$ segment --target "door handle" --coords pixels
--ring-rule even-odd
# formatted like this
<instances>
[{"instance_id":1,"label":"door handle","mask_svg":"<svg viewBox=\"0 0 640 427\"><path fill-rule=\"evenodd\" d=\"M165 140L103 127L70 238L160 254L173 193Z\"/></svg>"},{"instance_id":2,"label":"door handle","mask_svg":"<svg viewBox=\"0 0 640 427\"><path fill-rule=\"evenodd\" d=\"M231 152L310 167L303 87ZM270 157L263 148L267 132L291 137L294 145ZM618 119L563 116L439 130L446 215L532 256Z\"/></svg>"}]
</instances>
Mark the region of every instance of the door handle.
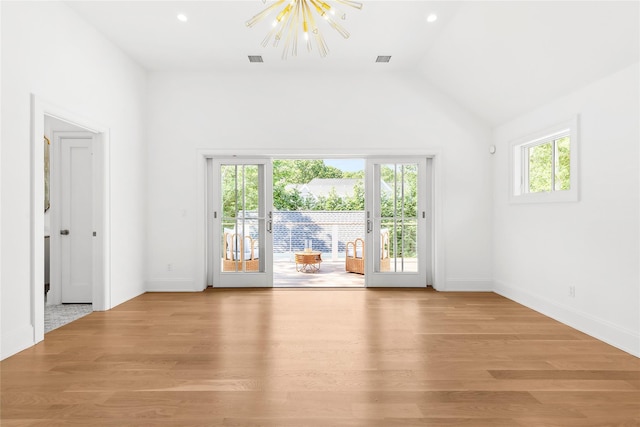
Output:
<instances>
[{"instance_id":1,"label":"door handle","mask_svg":"<svg viewBox=\"0 0 640 427\"><path fill-rule=\"evenodd\" d=\"M367 220L367 233L371 233L372 231L372 222L371 220Z\"/></svg>"},{"instance_id":2,"label":"door handle","mask_svg":"<svg viewBox=\"0 0 640 427\"><path fill-rule=\"evenodd\" d=\"M267 220L266 227L267 232L272 233L272 220L273 216L271 210L268 214L269 219Z\"/></svg>"},{"instance_id":3,"label":"door handle","mask_svg":"<svg viewBox=\"0 0 640 427\"><path fill-rule=\"evenodd\" d=\"M69 230L67 229L62 229L64 230L60 230L60 234L63 235L69 235Z\"/></svg>"}]
</instances>

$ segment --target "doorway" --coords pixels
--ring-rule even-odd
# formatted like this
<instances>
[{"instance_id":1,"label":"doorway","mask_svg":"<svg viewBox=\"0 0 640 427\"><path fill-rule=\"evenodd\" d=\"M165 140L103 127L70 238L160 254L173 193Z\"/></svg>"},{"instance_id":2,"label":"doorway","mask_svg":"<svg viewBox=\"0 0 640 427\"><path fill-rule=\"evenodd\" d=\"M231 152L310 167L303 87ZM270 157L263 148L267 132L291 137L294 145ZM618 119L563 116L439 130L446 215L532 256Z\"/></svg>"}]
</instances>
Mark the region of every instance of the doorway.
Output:
<instances>
[{"instance_id":1,"label":"doorway","mask_svg":"<svg viewBox=\"0 0 640 427\"><path fill-rule=\"evenodd\" d=\"M239 173L237 167L246 161L235 157L207 160L207 264L207 285L218 287L243 286L282 287L345 287L388 286L425 287L432 284L433 248L433 186L431 157L418 160L414 157L326 159L311 158L261 159L265 171L271 169L273 173L257 173L258 179L250 178L245 169ZM224 177L225 164L233 168L232 180ZM256 181L255 190L245 186L251 181ZM235 208L228 210L229 194ZM360 165L349 171L348 163ZM269 195L259 196L260 191L267 191ZM251 164L257 164L256 160L246 159ZM333 165L347 167L345 171ZM255 245L260 249L250 250Z\"/></svg>"},{"instance_id":2,"label":"doorway","mask_svg":"<svg viewBox=\"0 0 640 427\"><path fill-rule=\"evenodd\" d=\"M50 188L47 206L45 210L45 242L49 239L49 251L45 250L45 282L50 284L46 299L48 305L54 305L74 303L91 304L93 300L92 282L93 278L93 195L93 170L92 159L95 133L52 117L46 116L45 121L45 135L50 154L49 158L45 157L45 170L49 171L49 180L45 174L45 189Z\"/></svg>"},{"instance_id":3,"label":"doorway","mask_svg":"<svg viewBox=\"0 0 640 427\"><path fill-rule=\"evenodd\" d=\"M55 144L56 135L61 139L69 138L69 131L78 137L81 132L85 148L76 151L68 157L83 158L83 162L78 162L91 179L74 188L84 200L80 205L88 208L90 219L84 218L82 223L77 223L81 230L86 228L91 233L88 245L90 256L83 261L90 263L90 269L85 268L80 276L72 268L69 273L75 278L83 278L89 281L92 310L106 310L110 308L110 294L108 261L109 247L109 213L108 183L109 159L108 155L109 131L108 127L93 123L85 118L52 104L47 103L32 94L31 101L32 116L31 129L31 249L31 306L34 344L44 340L45 324L45 258L45 223L49 224L48 230L50 255L49 282L53 281L47 297L47 305L62 302L62 293L60 285L52 285L64 269L58 260L52 259L60 255L58 236L65 236L64 230L53 208L46 219L42 201L49 199L51 206L60 204L53 192L47 194L45 181L45 150L43 150L43 135L47 137L51 143ZM55 145L49 153L55 163L55 156L60 154L53 152ZM78 184L72 177L71 182ZM91 153L87 152L90 145Z\"/></svg>"},{"instance_id":4,"label":"doorway","mask_svg":"<svg viewBox=\"0 0 640 427\"><path fill-rule=\"evenodd\" d=\"M49 116L45 116L44 142L45 146L45 220L44 224L45 238L45 333L70 322L91 312L93 299L93 185L93 164L92 160L95 134L80 127Z\"/></svg>"},{"instance_id":5,"label":"doorway","mask_svg":"<svg viewBox=\"0 0 640 427\"><path fill-rule=\"evenodd\" d=\"M357 248L357 254L351 253L353 243L364 237L365 227L365 158L323 159L288 158L273 160L274 214L273 236L274 246L274 287L289 288L336 287L361 288L365 286L364 272L346 269L347 256L356 257L362 262L364 258L361 248Z\"/></svg>"}]
</instances>

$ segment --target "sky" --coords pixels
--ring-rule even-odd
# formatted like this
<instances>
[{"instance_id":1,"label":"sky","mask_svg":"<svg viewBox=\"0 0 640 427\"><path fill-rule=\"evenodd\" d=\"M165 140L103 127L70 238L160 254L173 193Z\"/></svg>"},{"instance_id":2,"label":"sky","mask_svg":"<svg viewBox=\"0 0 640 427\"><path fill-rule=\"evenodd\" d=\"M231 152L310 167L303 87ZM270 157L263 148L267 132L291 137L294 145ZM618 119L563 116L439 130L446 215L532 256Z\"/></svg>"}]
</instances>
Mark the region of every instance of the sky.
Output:
<instances>
[{"instance_id":1,"label":"sky","mask_svg":"<svg viewBox=\"0 0 640 427\"><path fill-rule=\"evenodd\" d=\"M344 171L357 171L364 170L365 164L364 159L325 159L324 162L327 165L335 167Z\"/></svg>"}]
</instances>

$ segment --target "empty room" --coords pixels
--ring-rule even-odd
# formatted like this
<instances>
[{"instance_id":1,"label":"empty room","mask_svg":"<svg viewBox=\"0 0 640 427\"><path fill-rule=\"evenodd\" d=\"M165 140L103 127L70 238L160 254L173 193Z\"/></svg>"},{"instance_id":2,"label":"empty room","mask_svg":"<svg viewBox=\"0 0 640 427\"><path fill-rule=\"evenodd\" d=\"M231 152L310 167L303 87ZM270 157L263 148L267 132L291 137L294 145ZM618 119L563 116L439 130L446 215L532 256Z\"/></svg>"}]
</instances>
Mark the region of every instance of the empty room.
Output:
<instances>
[{"instance_id":1,"label":"empty room","mask_svg":"<svg viewBox=\"0 0 640 427\"><path fill-rule=\"evenodd\" d=\"M640 426L640 1L384 1L368 0L33 1L1 0L0 19L0 426L475 426Z\"/></svg>"}]
</instances>

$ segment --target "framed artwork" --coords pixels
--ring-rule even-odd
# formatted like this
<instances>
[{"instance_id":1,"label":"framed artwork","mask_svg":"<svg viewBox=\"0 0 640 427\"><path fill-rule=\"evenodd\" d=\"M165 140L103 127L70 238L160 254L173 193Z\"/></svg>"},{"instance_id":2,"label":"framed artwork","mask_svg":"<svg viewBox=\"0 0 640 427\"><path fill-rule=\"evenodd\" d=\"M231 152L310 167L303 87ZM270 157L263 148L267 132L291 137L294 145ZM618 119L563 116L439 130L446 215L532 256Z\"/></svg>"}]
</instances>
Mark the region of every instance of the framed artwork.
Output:
<instances>
[{"instance_id":1,"label":"framed artwork","mask_svg":"<svg viewBox=\"0 0 640 427\"><path fill-rule=\"evenodd\" d=\"M48 137L44 136L44 184L44 211L46 212L50 207L50 147L51 143Z\"/></svg>"}]
</instances>

